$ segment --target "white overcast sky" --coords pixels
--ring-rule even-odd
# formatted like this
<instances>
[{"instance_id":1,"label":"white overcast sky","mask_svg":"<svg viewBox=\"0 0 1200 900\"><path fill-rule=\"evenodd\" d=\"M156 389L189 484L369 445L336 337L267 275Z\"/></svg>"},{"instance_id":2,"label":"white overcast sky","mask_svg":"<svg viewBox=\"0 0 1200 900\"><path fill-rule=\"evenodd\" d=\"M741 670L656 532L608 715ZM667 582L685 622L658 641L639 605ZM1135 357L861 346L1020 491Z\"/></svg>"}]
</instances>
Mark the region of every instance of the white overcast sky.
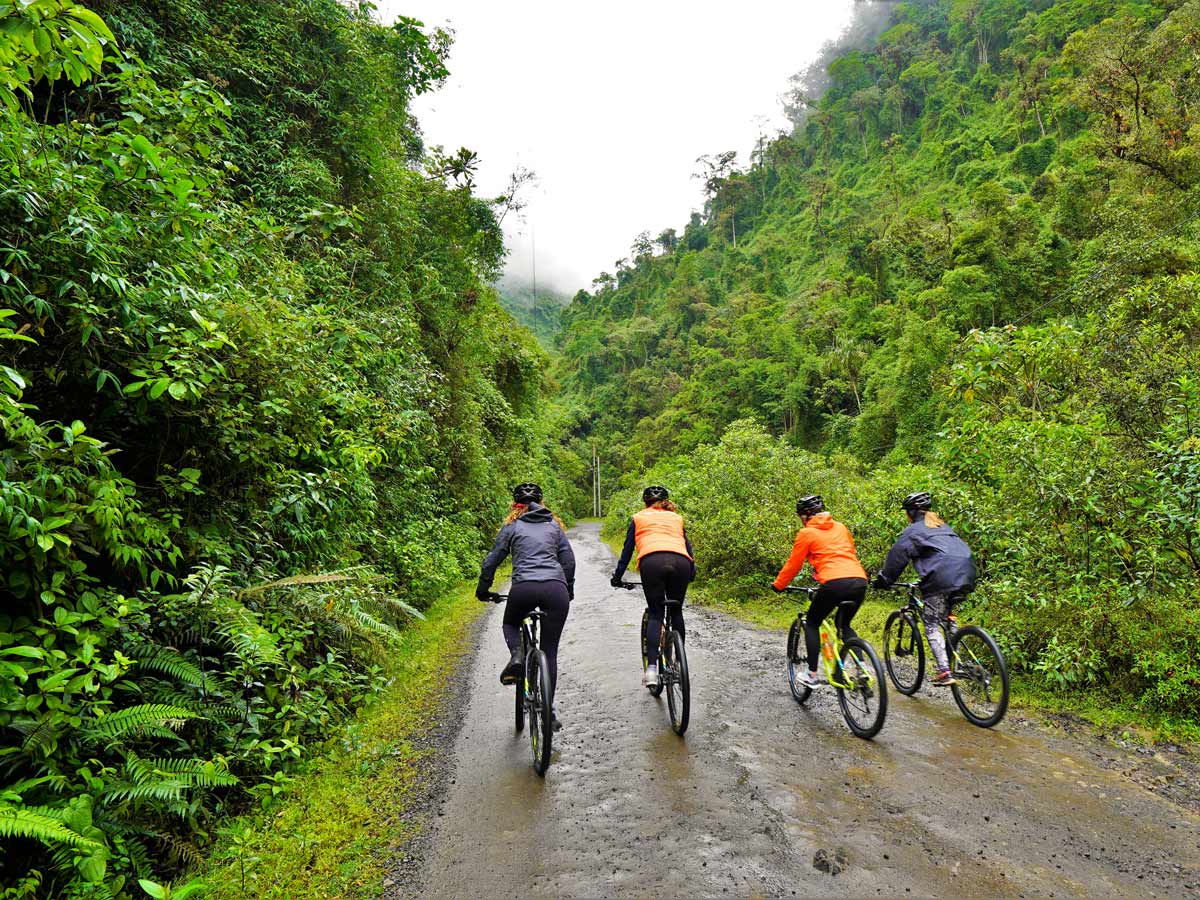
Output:
<instances>
[{"instance_id":1,"label":"white overcast sky","mask_svg":"<svg viewBox=\"0 0 1200 900\"><path fill-rule=\"evenodd\" d=\"M573 293L627 254L637 232L682 227L701 202L699 182L691 177L698 155L736 149L743 164L757 134L786 128L780 100L790 77L814 58L823 43L838 36L850 19L852 0L742 0L738 3L625 1L591 3L484 0L377 0L380 18L389 25L399 14L454 29L455 40L449 61L451 76L442 89L418 99L416 109L429 145L442 144L450 152L464 145L480 154L479 193L498 195L517 164L536 171L539 181L529 194L523 222L510 222L510 274L529 275L531 236L536 244L538 284Z\"/></svg>"}]
</instances>

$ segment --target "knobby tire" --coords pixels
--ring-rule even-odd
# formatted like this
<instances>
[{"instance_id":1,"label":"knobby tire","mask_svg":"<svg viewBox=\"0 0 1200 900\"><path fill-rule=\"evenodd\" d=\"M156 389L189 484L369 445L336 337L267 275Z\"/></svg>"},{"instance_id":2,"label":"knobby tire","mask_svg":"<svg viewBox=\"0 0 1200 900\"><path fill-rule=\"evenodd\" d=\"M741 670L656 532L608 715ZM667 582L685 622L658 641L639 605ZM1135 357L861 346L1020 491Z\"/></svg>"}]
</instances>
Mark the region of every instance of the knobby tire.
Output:
<instances>
[{"instance_id":1,"label":"knobby tire","mask_svg":"<svg viewBox=\"0 0 1200 900\"><path fill-rule=\"evenodd\" d=\"M925 656L924 645L919 628L914 616L906 610L895 610L887 618L884 631L884 658L888 675L892 683L900 693L909 696L915 694L922 684L925 672Z\"/></svg>"},{"instance_id":2,"label":"knobby tire","mask_svg":"<svg viewBox=\"0 0 1200 900\"><path fill-rule=\"evenodd\" d=\"M842 668L841 677L854 685L852 689L836 688L839 704L847 724L856 736L865 739L872 739L883 727L887 711L887 689L883 666L871 645L860 638L850 638L842 646L840 659Z\"/></svg>"}]
</instances>

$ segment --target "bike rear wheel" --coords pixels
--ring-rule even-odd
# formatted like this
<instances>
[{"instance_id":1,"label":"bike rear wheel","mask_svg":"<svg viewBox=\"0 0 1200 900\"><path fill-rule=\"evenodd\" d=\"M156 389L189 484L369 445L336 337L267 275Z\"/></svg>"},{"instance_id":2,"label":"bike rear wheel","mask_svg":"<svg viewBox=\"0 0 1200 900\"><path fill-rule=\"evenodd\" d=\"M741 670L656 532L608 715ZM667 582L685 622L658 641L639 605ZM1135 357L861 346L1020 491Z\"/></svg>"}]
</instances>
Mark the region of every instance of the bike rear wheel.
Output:
<instances>
[{"instance_id":1,"label":"bike rear wheel","mask_svg":"<svg viewBox=\"0 0 1200 900\"><path fill-rule=\"evenodd\" d=\"M952 687L953 696L964 717L974 725L986 728L998 724L1005 715L1009 700L1009 678L1006 664L997 642L983 629L972 625L960 628L951 638L949 646L953 676L956 682Z\"/></svg>"},{"instance_id":2,"label":"bike rear wheel","mask_svg":"<svg viewBox=\"0 0 1200 900\"><path fill-rule=\"evenodd\" d=\"M849 688L836 687L839 704L843 715L852 732L860 738L869 739L875 736L883 726L887 710L887 691L883 667L876 653L870 644L860 638L850 638L843 644L841 652L841 680L849 684Z\"/></svg>"},{"instance_id":3,"label":"bike rear wheel","mask_svg":"<svg viewBox=\"0 0 1200 900\"><path fill-rule=\"evenodd\" d=\"M660 662L663 683L666 688L671 725L676 734L682 736L687 729L690 718L690 678L683 638L679 633L672 630L669 634L663 658Z\"/></svg>"},{"instance_id":4,"label":"bike rear wheel","mask_svg":"<svg viewBox=\"0 0 1200 900\"><path fill-rule=\"evenodd\" d=\"M532 652L527 668L528 698L528 710L530 730L530 742L534 768L538 775L544 775L550 763L552 736L551 690L545 654L539 649Z\"/></svg>"},{"instance_id":5,"label":"bike rear wheel","mask_svg":"<svg viewBox=\"0 0 1200 900\"><path fill-rule=\"evenodd\" d=\"M649 616L649 610L648 608L643 611L640 642L643 671L645 670L648 664L648 653L647 632ZM652 695L656 697L660 696L663 690L663 683L660 676L658 683L647 687ZM660 659L660 669L662 662Z\"/></svg>"},{"instance_id":6,"label":"bike rear wheel","mask_svg":"<svg viewBox=\"0 0 1200 900\"><path fill-rule=\"evenodd\" d=\"M905 610L896 610L889 615L886 621L883 639L884 643L884 658L888 675L893 684L900 693L910 696L918 690L923 680L925 664L924 646L918 625L914 617Z\"/></svg>"},{"instance_id":7,"label":"bike rear wheel","mask_svg":"<svg viewBox=\"0 0 1200 900\"><path fill-rule=\"evenodd\" d=\"M801 675L807 668L806 649L804 631L804 624L802 618L798 617L793 623L789 632L787 647L787 672L790 689L793 697L797 703L804 704L813 690L802 682Z\"/></svg>"},{"instance_id":8,"label":"bike rear wheel","mask_svg":"<svg viewBox=\"0 0 1200 900\"><path fill-rule=\"evenodd\" d=\"M524 673L518 679L515 684L514 697L515 695L515 729L517 733L523 732L524 724L527 684ZM522 658L527 659L527 647L522 637Z\"/></svg>"}]
</instances>

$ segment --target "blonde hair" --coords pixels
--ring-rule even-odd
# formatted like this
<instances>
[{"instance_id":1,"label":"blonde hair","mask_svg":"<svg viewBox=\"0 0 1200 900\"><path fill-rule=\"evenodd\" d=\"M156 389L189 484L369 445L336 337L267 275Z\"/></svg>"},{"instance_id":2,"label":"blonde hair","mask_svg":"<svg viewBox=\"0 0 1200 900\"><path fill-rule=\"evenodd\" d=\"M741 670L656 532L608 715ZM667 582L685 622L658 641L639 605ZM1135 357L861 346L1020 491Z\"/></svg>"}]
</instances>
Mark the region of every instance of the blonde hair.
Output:
<instances>
[{"instance_id":1,"label":"blonde hair","mask_svg":"<svg viewBox=\"0 0 1200 900\"><path fill-rule=\"evenodd\" d=\"M946 523L939 515L931 511L925 511L924 516L924 523L926 527L933 528L943 527Z\"/></svg>"},{"instance_id":2,"label":"blonde hair","mask_svg":"<svg viewBox=\"0 0 1200 900\"><path fill-rule=\"evenodd\" d=\"M502 525L512 524L529 510L528 504L517 503L513 503ZM551 511L551 515L554 521L564 532L567 530L564 524L557 515Z\"/></svg>"},{"instance_id":3,"label":"blonde hair","mask_svg":"<svg viewBox=\"0 0 1200 900\"><path fill-rule=\"evenodd\" d=\"M675 505L670 499L662 499L647 505L646 508L655 509L659 509L674 512L678 511Z\"/></svg>"}]
</instances>

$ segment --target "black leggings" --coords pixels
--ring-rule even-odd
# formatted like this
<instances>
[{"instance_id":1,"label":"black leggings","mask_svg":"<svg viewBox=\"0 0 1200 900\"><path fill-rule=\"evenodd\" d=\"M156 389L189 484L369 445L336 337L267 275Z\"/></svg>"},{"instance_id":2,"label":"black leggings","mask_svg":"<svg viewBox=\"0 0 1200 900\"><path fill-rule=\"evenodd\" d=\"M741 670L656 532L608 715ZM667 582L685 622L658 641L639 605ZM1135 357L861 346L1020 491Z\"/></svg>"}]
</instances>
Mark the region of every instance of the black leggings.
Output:
<instances>
[{"instance_id":1,"label":"black leggings","mask_svg":"<svg viewBox=\"0 0 1200 900\"><path fill-rule=\"evenodd\" d=\"M811 672L817 670L821 652L819 626L831 611L837 610L835 623L845 638L859 637L850 624L865 596L868 584L863 578L839 578L823 583L815 595L805 619L805 634L808 665ZM839 603L854 600L854 607L840 608Z\"/></svg>"},{"instance_id":2,"label":"black leggings","mask_svg":"<svg viewBox=\"0 0 1200 900\"><path fill-rule=\"evenodd\" d=\"M657 664L659 657L659 640L664 616L665 600L670 599L680 604L672 607L672 626L683 638L686 634L681 605L685 599L687 587L692 577L693 563L686 555L661 550L639 559L639 571L649 612L647 627L647 664Z\"/></svg>"},{"instance_id":3,"label":"black leggings","mask_svg":"<svg viewBox=\"0 0 1200 900\"><path fill-rule=\"evenodd\" d=\"M510 586L503 619L503 634L510 653L519 651L521 643L521 625L528 613L537 608L545 612L545 617L541 620L539 646L546 655L551 685L551 700L553 701L557 683L557 655L560 638L569 612L569 599L566 585L559 581L523 581Z\"/></svg>"}]
</instances>

